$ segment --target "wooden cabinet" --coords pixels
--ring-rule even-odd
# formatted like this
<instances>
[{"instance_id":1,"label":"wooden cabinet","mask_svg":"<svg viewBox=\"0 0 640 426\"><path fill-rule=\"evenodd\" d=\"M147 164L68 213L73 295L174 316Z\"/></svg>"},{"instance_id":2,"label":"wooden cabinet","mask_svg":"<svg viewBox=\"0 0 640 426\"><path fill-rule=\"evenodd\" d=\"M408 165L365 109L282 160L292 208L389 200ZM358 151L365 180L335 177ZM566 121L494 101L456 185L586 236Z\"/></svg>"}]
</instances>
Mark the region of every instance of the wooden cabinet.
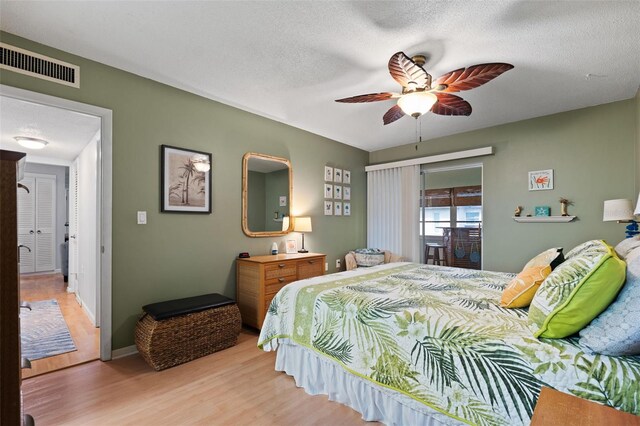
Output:
<instances>
[{"instance_id":1,"label":"wooden cabinet","mask_svg":"<svg viewBox=\"0 0 640 426\"><path fill-rule=\"evenodd\" d=\"M287 284L297 280L323 275L325 271L326 256L323 254L311 253L287 254L259 256L237 260L237 301L241 314L243 323L256 328L261 328L263 322L270 303L277 292Z\"/></svg>"},{"instance_id":2,"label":"wooden cabinet","mask_svg":"<svg viewBox=\"0 0 640 426\"><path fill-rule=\"evenodd\" d=\"M611 408L600 404L549 388L543 387L541 392L532 417L531 426L559 425L570 426L591 426L604 425L613 426L618 425L623 426L640 425L640 417Z\"/></svg>"},{"instance_id":3,"label":"wooden cabinet","mask_svg":"<svg viewBox=\"0 0 640 426\"><path fill-rule=\"evenodd\" d=\"M19 169L24 163L25 153L1 150L0 155L0 254L0 278L0 408L0 418L2 424L11 425L22 425L20 389L21 374L20 349L19 298L19 260L17 230L17 184Z\"/></svg>"}]
</instances>

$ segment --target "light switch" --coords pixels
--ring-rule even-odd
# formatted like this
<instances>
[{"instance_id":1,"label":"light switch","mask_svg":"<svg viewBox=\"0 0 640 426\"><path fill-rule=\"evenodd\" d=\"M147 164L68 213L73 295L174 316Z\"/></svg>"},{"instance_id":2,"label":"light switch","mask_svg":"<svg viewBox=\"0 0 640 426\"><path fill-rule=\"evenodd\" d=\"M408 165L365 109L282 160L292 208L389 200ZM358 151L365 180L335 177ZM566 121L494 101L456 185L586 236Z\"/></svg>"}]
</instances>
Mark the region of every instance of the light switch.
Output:
<instances>
[{"instance_id":1,"label":"light switch","mask_svg":"<svg viewBox=\"0 0 640 426\"><path fill-rule=\"evenodd\" d=\"M137 214L137 224L147 224L147 212L145 211L138 211Z\"/></svg>"}]
</instances>

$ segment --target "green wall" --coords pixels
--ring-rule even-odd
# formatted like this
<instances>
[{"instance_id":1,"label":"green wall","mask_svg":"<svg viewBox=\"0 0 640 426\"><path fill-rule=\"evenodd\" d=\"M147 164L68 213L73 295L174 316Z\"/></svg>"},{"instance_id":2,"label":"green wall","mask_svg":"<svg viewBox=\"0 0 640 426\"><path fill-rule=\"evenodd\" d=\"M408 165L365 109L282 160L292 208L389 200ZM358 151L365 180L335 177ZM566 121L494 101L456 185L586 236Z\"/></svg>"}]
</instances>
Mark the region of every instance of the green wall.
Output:
<instances>
[{"instance_id":1,"label":"green wall","mask_svg":"<svg viewBox=\"0 0 640 426\"><path fill-rule=\"evenodd\" d=\"M482 185L482 167L472 167L474 168L469 168L454 170L440 171L430 172L426 174L426 189L432 189L449 188L463 186ZM426 164L423 168L429 170Z\"/></svg>"},{"instance_id":2,"label":"green wall","mask_svg":"<svg viewBox=\"0 0 640 426\"><path fill-rule=\"evenodd\" d=\"M243 153L250 151L264 153L290 159L293 167L294 183L293 210L299 215L311 215L314 231L305 235L309 251L326 253L330 267L349 250L366 244L366 182L364 168L368 161L367 152L255 115L92 61L38 44L7 33L0 33L3 42L79 65L81 69L81 89L76 89L3 70L0 79L3 84L107 108L113 111L113 349L134 344L133 331L142 305L159 301L213 292L235 297L235 258L240 251L249 251L252 255L267 254L273 241L283 244L286 238L247 238L241 230L241 169ZM161 143L213 153L213 213L209 215L160 213L159 170ZM323 217L323 168L328 162L352 170L352 217ZM148 211L148 225L136 225L136 213L139 209Z\"/></svg>"},{"instance_id":3,"label":"green wall","mask_svg":"<svg viewBox=\"0 0 640 426\"><path fill-rule=\"evenodd\" d=\"M485 269L518 272L527 260L542 250L554 246L564 246L566 251L587 239L601 238L614 245L624 238L624 225L602 221L603 203L606 199L625 198L636 199L638 193L635 186L636 171L638 167L636 153L637 140L636 127L638 119L637 98L528 120L421 142L417 152L412 144L369 153L371 164L414 158L492 145L496 153L491 156L453 161L446 165L483 162L483 196L484 218L483 255ZM543 223L517 224L512 217L516 205L524 205L524 213L531 213L535 205L551 205L553 215L560 212L559 197L566 197L575 203L569 207L569 213L579 216L575 222L561 224ZM554 169L554 191L527 191L527 171ZM451 120L465 120L457 117L446 117Z\"/></svg>"},{"instance_id":4,"label":"green wall","mask_svg":"<svg viewBox=\"0 0 640 426\"><path fill-rule=\"evenodd\" d=\"M636 94L635 100L636 108L636 139L637 137L636 152L636 195L640 198L640 195L637 195L640 191L640 87Z\"/></svg>"}]
</instances>

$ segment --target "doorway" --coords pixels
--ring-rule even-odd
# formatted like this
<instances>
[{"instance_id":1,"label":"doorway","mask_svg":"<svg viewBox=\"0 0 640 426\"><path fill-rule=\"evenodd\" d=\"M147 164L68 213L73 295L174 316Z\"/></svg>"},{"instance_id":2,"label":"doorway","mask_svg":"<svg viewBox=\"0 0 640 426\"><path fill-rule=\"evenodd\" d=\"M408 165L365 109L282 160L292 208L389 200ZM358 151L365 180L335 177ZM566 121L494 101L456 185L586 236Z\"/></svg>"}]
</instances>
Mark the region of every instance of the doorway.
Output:
<instances>
[{"instance_id":1,"label":"doorway","mask_svg":"<svg viewBox=\"0 0 640 426\"><path fill-rule=\"evenodd\" d=\"M443 167L423 166L421 172L420 237L422 245L422 262L472 269L482 269L482 228L483 216L482 193L482 164L471 164L461 166Z\"/></svg>"},{"instance_id":2,"label":"doorway","mask_svg":"<svg viewBox=\"0 0 640 426\"><path fill-rule=\"evenodd\" d=\"M99 336L98 354L101 360L111 360L111 248L112 150L112 114L110 110L7 86L0 85L0 97L59 110L92 117L98 121L98 137L95 141L92 169L95 175L95 184L92 191L95 195L95 207L93 211L94 222L91 234L94 251L93 262L89 267L93 272L95 284L94 289L95 297L88 297L94 301L94 319L88 321L96 331L96 340ZM60 270L56 268L50 273L36 273L24 278L24 293L38 294L43 297L49 297L53 294L60 295L62 299L58 304L63 305L69 297L76 305L80 306L80 313L86 316L85 304L78 304L73 293L66 292L67 285ZM37 153L27 152L27 162L54 165L72 165L70 160L51 159ZM26 149L16 149L12 146L8 146L7 139L3 133L2 144L3 149L26 152ZM75 272L80 275L87 272L86 268ZM31 130L28 122L25 129ZM52 299L58 300L57 296ZM100 328L96 329L97 324Z\"/></svg>"}]
</instances>

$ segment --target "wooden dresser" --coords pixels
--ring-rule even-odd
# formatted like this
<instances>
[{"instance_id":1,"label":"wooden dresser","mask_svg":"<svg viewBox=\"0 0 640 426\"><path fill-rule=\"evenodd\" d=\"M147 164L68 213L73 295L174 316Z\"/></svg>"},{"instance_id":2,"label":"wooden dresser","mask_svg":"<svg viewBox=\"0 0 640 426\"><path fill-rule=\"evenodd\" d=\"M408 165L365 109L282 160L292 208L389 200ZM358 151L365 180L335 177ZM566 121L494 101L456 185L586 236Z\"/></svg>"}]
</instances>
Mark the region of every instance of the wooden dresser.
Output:
<instances>
[{"instance_id":1,"label":"wooden dresser","mask_svg":"<svg viewBox=\"0 0 640 426\"><path fill-rule=\"evenodd\" d=\"M278 291L287 284L297 280L323 275L325 271L326 255L315 253L299 253L297 254L284 254L259 256L243 259L237 259L237 301L244 324L261 329L270 302Z\"/></svg>"}]
</instances>

